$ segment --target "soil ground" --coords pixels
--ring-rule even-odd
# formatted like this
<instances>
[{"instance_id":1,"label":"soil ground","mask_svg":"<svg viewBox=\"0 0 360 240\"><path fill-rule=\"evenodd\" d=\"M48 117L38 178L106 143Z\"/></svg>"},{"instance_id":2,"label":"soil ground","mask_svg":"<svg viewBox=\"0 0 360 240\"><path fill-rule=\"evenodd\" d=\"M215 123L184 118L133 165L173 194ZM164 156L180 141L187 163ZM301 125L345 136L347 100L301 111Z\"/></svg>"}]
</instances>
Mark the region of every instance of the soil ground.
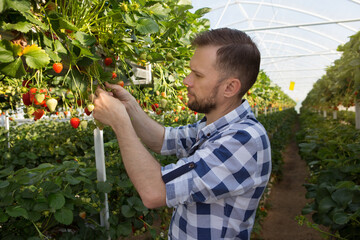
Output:
<instances>
[{"instance_id":1,"label":"soil ground","mask_svg":"<svg viewBox=\"0 0 360 240\"><path fill-rule=\"evenodd\" d=\"M300 226L295 219L296 216L301 215L301 210L309 200L305 198L306 190L303 185L309 176L309 173L305 161L301 159L298 153L298 146L295 139L295 134L299 129L299 123L297 122L293 129L293 135L283 154L284 159L283 172L283 177L281 181L273 185L271 191L269 199L270 206L271 206L267 216L264 220L260 239L267 240L318 240L323 239L318 231L308 227L306 225Z\"/></svg>"}]
</instances>

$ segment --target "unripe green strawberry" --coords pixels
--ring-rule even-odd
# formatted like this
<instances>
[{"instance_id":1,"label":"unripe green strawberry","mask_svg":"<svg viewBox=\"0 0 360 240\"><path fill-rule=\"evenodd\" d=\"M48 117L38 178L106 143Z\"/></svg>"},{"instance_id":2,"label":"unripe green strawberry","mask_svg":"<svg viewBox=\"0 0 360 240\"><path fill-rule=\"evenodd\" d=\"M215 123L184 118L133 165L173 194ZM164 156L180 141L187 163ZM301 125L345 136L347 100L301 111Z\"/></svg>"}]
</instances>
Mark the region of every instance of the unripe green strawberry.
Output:
<instances>
[{"instance_id":1,"label":"unripe green strawberry","mask_svg":"<svg viewBox=\"0 0 360 240\"><path fill-rule=\"evenodd\" d=\"M36 93L35 98L38 103L42 103L43 102L45 98L45 94L37 94Z\"/></svg>"},{"instance_id":2,"label":"unripe green strawberry","mask_svg":"<svg viewBox=\"0 0 360 240\"><path fill-rule=\"evenodd\" d=\"M51 98L47 100L46 103L47 107L49 108L50 112L54 112L58 103L58 101L56 99L52 98Z\"/></svg>"},{"instance_id":3,"label":"unripe green strawberry","mask_svg":"<svg viewBox=\"0 0 360 240\"><path fill-rule=\"evenodd\" d=\"M165 99L161 99L160 102L160 106L161 108L165 108L167 104L167 100Z\"/></svg>"},{"instance_id":4,"label":"unripe green strawberry","mask_svg":"<svg viewBox=\"0 0 360 240\"><path fill-rule=\"evenodd\" d=\"M87 107L88 111L91 112L94 110L94 104L88 104Z\"/></svg>"},{"instance_id":5,"label":"unripe green strawberry","mask_svg":"<svg viewBox=\"0 0 360 240\"><path fill-rule=\"evenodd\" d=\"M87 129L88 122L84 120L80 122L80 128L84 130Z\"/></svg>"}]
</instances>

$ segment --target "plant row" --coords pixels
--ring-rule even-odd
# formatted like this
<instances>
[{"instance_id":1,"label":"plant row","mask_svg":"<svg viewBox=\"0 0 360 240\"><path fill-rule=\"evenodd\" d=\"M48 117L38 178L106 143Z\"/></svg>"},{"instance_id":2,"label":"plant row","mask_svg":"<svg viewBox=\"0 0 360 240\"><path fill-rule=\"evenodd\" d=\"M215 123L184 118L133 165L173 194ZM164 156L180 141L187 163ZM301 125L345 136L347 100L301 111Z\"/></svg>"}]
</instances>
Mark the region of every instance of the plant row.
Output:
<instances>
[{"instance_id":1,"label":"plant row","mask_svg":"<svg viewBox=\"0 0 360 240\"><path fill-rule=\"evenodd\" d=\"M311 176L305 186L307 190L306 197L312 201L303 208L302 214L311 214L315 224L308 224L321 231L319 225L323 226L329 230L327 234L340 239L359 239L360 235L358 230L360 226L360 154L360 131L355 129L355 126L347 123L341 120L331 120L327 119L314 112L303 110L300 117L301 123L301 130L296 137L298 141L302 158L306 161L310 170Z\"/></svg>"},{"instance_id":2,"label":"plant row","mask_svg":"<svg viewBox=\"0 0 360 240\"><path fill-rule=\"evenodd\" d=\"M165 236L171 216L171 211L166 208L151 210L145 208L127 175L121 160L121 154L113 131L106 126L104 130L104 140L107 182L97 182L96 173L93 130L97 126L90 120L86 128L69 128L68 123L51 120L42 120L29 124L17 125L12 121L8 139L4 128L0 128L1 133L0 144L0 225L2 230L0 234L0 239L27 239L31 237L35 239L47 238L66 239L105 239L109 236L114 239L147 233L153 238ZM293 118L295 111L291 109L265 116L259 116L260 120L269 131L271 138L274 175L280 176L282 163L281 152ZM100 211L104 207L104 193L108 195L110 228L108 232L99 222ZM162 156L152 153L163 165L176 161L174 156ZM266 214L264 200L258 210L257 221L260 225L261 218ZM196 115L192 115L177 122L173 122L174 126L194 120Z\"/></svg>"}]
</instances>

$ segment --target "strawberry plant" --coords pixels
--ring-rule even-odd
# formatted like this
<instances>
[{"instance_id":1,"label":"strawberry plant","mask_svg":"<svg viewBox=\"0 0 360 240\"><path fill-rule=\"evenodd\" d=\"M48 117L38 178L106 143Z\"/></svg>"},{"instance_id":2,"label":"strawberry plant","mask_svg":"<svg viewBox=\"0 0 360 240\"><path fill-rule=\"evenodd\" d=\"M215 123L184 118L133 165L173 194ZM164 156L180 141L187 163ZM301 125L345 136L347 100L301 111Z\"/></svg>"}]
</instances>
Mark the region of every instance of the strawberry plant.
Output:
<instances>
[{"instance_id":1,"label":"strawberry plant","mask_svg":"<svg viewBox=\"0 0 360 240\"><path fill-rule=\"evenodd\" d=\"M355 130L354 126L343 124L338 121L326 121L320 116L314 113L307 111L301 113L302 130L298 136L300 151L302 158L306 160L310 168L312 177L306 185L307 193L306 197L312 200L303 210L303 214L312 214L312 218L315 223L326 226L330 229L329 235L346 239L355 239L359 238L359 234L357 230L360 225L359 217L360 205L359 174L360 132Z\"/></svg>"}]
</instances>

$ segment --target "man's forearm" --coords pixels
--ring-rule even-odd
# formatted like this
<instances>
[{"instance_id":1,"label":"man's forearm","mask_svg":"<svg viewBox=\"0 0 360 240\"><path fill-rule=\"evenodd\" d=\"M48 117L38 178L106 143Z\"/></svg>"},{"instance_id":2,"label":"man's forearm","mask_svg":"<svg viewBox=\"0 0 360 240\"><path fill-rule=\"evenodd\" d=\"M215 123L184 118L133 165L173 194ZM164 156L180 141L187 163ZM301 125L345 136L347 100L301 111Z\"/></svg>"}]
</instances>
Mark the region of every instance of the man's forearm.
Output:
<instances>
[{"instance_id":1,"label":"man's forearm","mask_svg":"<svg viewBox=\"0 0 360 240\"><path fill-rule=\"evenodd\" d=\"M162 147L164 137L165 129L164 127L149 117L141 108L135 101L127 107L127 111L131 119L132 125L135 130L137 135L147 147L158 153L159 153Z\"/></svg>"},{"instance_id":2,"label":"man's forearm","mask_svg":"<svg viewBox=\"0 0 360 240\"><path fill-rule=\"evenodd\" d=\"M126 121L120 121L123 123L113 127L113 129L117 136L119 146L121 150L122 159L127 172L131 180L138 192L145 206L149 208L154 208L166 205L166 196L165 185L162 179L161 171L161 167L157 160L153 157L141 143L136 134L129 119Z\"/></svg>"}]
</instances>

